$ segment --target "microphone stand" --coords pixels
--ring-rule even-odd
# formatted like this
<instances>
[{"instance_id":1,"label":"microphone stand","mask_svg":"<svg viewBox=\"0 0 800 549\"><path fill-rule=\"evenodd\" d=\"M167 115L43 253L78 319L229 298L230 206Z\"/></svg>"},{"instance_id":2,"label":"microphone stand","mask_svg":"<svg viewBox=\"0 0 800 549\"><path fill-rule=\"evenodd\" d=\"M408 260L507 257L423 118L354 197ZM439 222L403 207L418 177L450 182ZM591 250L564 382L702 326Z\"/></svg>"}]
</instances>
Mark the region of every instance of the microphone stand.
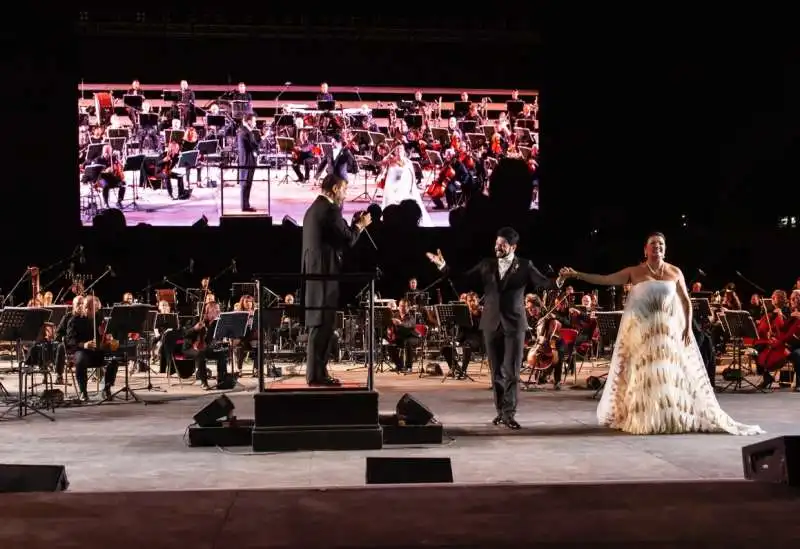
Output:
<instances>
[{"instance_id":1,"label":"microphone stand","mask_svg":"<svg viewBox=\"0 0 800 549\"><path fill-rule=\"evenodd\" d=\"M95 285L112 272L112 269L109 265L104 272L87 287L84 289L83 294L87 294Z\"/></svg>"},{"instance_id":2,"label":"microphone stand","mask_svg":"<svg viewBox=\"0 0 800 549\"><path fill-rule=\"evenodd\" d=\"M736 271L735 274L747 283L749 284L757 290L763 295L766 295L767 292L763 288L747 278L740 271Z\"/></svg>"},{"instance_id":3,"label":"microphone stand","mask_svg":"<svg viewBox=\"0 0 800 549\"><path fill-rule=\"evenodd\" d=\"M31 274L30 268L26 268L22 276L18 280L11 290L5 297L2 303L3 307L11 298L16 290L26 279L30 277L30 272Z\"/></svg>"},{"instance_id":4,"label":"microphone stand","mask_svg":"<svg viewBox=\"0 0 800 549\"><path fill-rule=\"evenodd\" d=\"M171 281L165 276L162 281L168 284L178 291L184 293L188 301L189 293L187 289L176 284Z\"/></svg>"}]
</instances>

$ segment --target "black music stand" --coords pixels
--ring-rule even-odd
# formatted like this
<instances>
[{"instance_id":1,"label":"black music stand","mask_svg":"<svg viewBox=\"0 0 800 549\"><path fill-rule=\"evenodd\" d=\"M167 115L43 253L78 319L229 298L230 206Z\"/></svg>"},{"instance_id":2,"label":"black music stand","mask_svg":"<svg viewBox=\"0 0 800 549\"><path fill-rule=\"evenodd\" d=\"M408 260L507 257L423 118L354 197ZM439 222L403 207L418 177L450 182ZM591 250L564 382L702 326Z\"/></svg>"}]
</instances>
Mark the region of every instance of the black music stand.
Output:
<instances>
[{"instance_id":1,"label":"black music stand","mask_svg":"<svg viewBox=\"0 0 800 549\"><path fill-rule=\"evenodd\" d=\"M389 328L394 326L393 321L393 311L388 307L373 307L374 315L374 325L368 328L373 331L375 340L379 342L385 337ZM377 365L379 372L385 372L384 368L388 366L391 370L391 365L388 364L384 345L380 345L380 350L375 349L378 358ZM368 368L369 362L369 350L365 351L365 359L364 368ZM365 337L365 345L368 341Z\"/></svg>"},{"instance_id":2,"label":"black music stand","mask_svg":"<svg viewBox=\"0 0 800 549\"><path fill-rule=\"evenodd\" d=\"M467 305L462 303L456 303L454 304L447 304L435 305L435 309L437 318L440 328L445 328L445 333L449 333L452 352L453 361L456 366L454 370L442 375L442 384L446 381L447 377L451 376L455 379L459 379L456 374L460 374L465 379L475 382L474 378L471 377L466 370L461 372L457 365L458 365L456 354L457 333L459 328L473 328L472 319Z\"/></svg>"},{"instance_id":3,"label":"black music stand","mask_svg":"<svg viewBox=\"0 0 800 549\"><path fill-rule=\"evenodd\" d=\"M212 339L215 343L220 342L226 339L242 339L246 335L248 322L250 315L248 311L234 311L230 312L221 313L215 327L214 333Z\"/></svg>"},{"instance_id":4,"label":"black music stand","mask_svg":"<svg viewBox=\"0 0 800 549\"><path fill-rule=\"evenodd\" d=\"M708 321L713 315L708 298L690 298L693 310L694 315L703 321Z\"/></svg>"},{"instance_id":5,"label":"black music stand","mask_svg":"<svg viewBox=\"0 0 800 549\"><path fill-rule=\"evenodd\" d=\"M596 312L596 317L598 329L600 333L601 342L609 341L612 342L612 359L613 357L613 351L620 327L623 314L622 312ZM596 378L600 385L592 395L592 399L598 398L604 388L608 376L608 372ZM611 361L609 361L608 366L611 366Z\"/></svg>"},{"instance_id":6,"label":"black music stand","mask_svg":"<svg viewBox=\"0 0 800 549\"><path fill-rule=\"evenodd\" d=\"M105 332L118 341L121 347L127 348L129 333L143 334L147 325L148 312L152 310L152 305L120 305L112 308ZM109 401L113 401L120 393L124 393L124 401L132 400L136 402L147 404L139 398L130 386L129 371L127 367L127 356L123 351L124 386L112 394ZM149 384L148 390L154 388Z\"/></svg>"},{"instance_id":7,"label":"black music stand","mask_svg":"<svg viewBox=\"0 0 800 549\"><path fill-rule=\"evenodd\" d=\"M289 175L289 168L293 161L293 153L295 145L295 140L290 137L277 137L276 139L278 151L286 155L284 164L285 168L285 173L282 179L278 181L278 185L285 184L290 182Z\"/></svg>"},{"instance_id":8,"label":"black music stand","mask_svg":"<svg viewBox=\"0 0 800 549\"><path fill-rule=\"evenodd\" d=\"M36 408L29 406L27 402L27 391L25 379L26 368L20 360L23 355L22 341L37 341L44 325L49 319L52 311L42 308L26 308L8 307L0 311L0 341L15 341L17 358L20 362L18 366L19 381L17 402L11 405L8 409L0 418L4 417L13 410L17 408L17 417L22 418L28 416L30 410L54 422L55 418ZM11 396L8 391L0 382L0 395L7 399Z\"/></svg>"},{"instance_id":9,"label":"black music stand","mask_svg":"<svg viewBox=\"0 0 800 549\"><path fill-rule=\"evenodd\" d=\"M757 330L749 311L741 311L727 310L722 318L733 345L731 365L727 369L727 374L722 375L729 383L720 388L718 392L724 392L731 388L732 393L741 390L743 383L760 392L767 392L748 380L743 373L742 362L744 345L743 338L758 339Z\"/></svg>"},{"instance_id":10,"label":"black music stand","mask_svg":"<svg viewBox=\"0 0 800 549\"><path fill-rule=\"evenodd\" d=\"M133 199L129 207L133 209L133 211L139 211L140 209L137 202L138 198L138 189L141 184L141 174L146 155L142 154L128 156L123 167L123 172L134 172L133 191Z\"/></svg>"},{"instance_id":11,"label":"black music stand","mask_svg":"<svg viewBox=\"0 0 800 549\"><path fill-rule=\"evenodd\" d=\"M283 314L283 309L279 307L265 308L259 309L261 316L261 330L266 332L267 338L265 347L266 351L265 355L267 359L266 370L266 376L274 378L282 377L282 371L278 369L275 363L275 358L278 348L272 339L272 335L275 331L279 330L282 324ZM288 327L291 332L291 320Z\"/></svg>"}]
</instances>

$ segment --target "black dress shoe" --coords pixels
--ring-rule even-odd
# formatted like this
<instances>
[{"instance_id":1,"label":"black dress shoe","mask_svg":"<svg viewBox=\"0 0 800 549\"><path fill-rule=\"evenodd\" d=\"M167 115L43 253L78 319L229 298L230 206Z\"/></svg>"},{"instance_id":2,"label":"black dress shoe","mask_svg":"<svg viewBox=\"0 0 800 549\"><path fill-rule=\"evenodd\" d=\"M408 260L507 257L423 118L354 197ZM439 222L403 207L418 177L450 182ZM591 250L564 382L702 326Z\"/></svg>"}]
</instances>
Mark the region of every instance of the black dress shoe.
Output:
<instances>
[{"instance_id":1,"label":"black dress shoe","mask_svg":"<svg viewBox=\"0 0 800 549\"><path fill-rule=\"evenodd\" d=\"M492 424L496 426L504 423L504 421L502 415L498 414L492 421Z\"/></svg>"},{"instance_id":2,"label":"black dress shoe","mask_svg":"<svg viewBox=\"0 0 800 549\"><path fill-rule=\"evenodd\" d=\"M521 425L513 418L506 418L502 421L507 427L513 430L517 430L521 429Z\"/></svg>"}]
</instances>

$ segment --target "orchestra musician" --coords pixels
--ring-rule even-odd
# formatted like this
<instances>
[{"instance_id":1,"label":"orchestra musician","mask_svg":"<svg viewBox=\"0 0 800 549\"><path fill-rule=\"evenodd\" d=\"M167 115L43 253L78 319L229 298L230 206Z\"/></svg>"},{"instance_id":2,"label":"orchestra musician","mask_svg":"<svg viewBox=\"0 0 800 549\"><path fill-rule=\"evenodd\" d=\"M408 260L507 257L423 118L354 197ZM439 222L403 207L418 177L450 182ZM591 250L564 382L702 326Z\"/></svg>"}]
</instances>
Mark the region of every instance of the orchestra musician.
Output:
<instances>
[{"instance_id":1,"label":"orchestra musician","mask_svg":"<svg viewBox=\"0 0 800 549\"><path fill-rule=\"evenodd\" d=\"M460 367L458 364L454 348L448 344L442 347L441 352L448 364L450 371L456 379L462 379L466 377L468 366L471 360L472 355L480 349L482 342L480 327L482 308L479 304L479 296L474 292L468 292L464 299L469 311L472 324L470 327L460 327L457 341L461 344L462 352L462 359Z\"/></svg>"},{"instance_id":2,"label":"orchestra musician","mask_svg":"<svg viewBox=\"0 0 800 549\"><path fill-rule=\"evenodd\" d=\"M181 334L179 330L174 330L170 328L160 328L163 324L162 315L169 315L173 314L170 303L165 300L159 300L157 308L157 313L154 326L154 355L158 355L160 366L160 372L165 374L176 349L178 340Z\"/></svg>"},{"instance_id":3,"label":"orchestra musician","mask_svg":"<svg viewBox=\"0 0 800 549\"><path fill-rule=\"evenodd\" d=\"M228 354L226 350L217 348L212 345L214 331L221 312L219 304L214 301L210 301L205 304L203 313L199 321L188 327L184 332L183 356L194 360L196 377L201 383L201 387L206 390L210 389L208 382L208 374L206 364L208 359L215 360L217 367L216 379L218 385L223 382L227 374L227 368Z\"/></svg>"},{"instance_id":4,"label":"orchestra musician","mask_svg":"<svg viewBox=\"0 0 800 549\"><path fill-rule=\"evenodd\" d=\"M87 296L81 302L68 322L66 331L65 342L66 351L74 353L76 379L79 391L79 398L85 402L89 400L87 390L89 368L98 368L104 366L105 353L103 345L103 327L102 306L99 299L93 296ZM109 400L118 369L118 362L115 358L106 365L102 395L104 400Z\"/></svg>"},{"instance_id":5,"label":"orchestra musician","mask_svg":"<svg viewBox=\"0 0 800 549\"><path fill-rule=\"evenodd\" d=\"M496 425L503 424L512 429L519 429L520 425L515 418L518 396L518 383L523 354L524 341L527 327L523 298L526 287L560 288L564 282L562 278L548 279L529 260L517 257L515 253L520 236L513 228L505 227L498 231L494 247L495 257L481 261L467 272L464 276L480 279L484 290L484 307L479 326L483 334L487 355L492 373L494 401L497 414L492 423ZM447 275L447 263L438 249L437 254L427 253L429 260Z\"/></svg>"},{"instance_id":6,"label":"orchestra musician","mask_svg":"<svg viewBox=\"0 0 800 549\"><path fill-rule=\"evenodd\" d=\"M299 181L304 182L309 182L311 167L313 166L315 158L313 152L313 147L308 137L308 133L304 131L300 131L298 136L299 146L295 149L292 160L292 167ZM301 166L303 169L303 173L301 173Z\"/></svg>"},{"instance_id":7,"label":"orchestra musician","mask_svg":"<svg viewBox=\"0 0 800 549\"><path fill-rule=\"evenodd\" d=\"M161 178L170 198L180 200L187 200L192 194L185 189L184 180L184 174L175 170L179 162L180 156L180 144L176 141L171 141L168 146L163 157L159 161L157 167L157 175ZM177 197L175 196L172 183L172 179L176 179L178 192Z\"/></svg>"},{"instance_id":8,"label":"orchestra musician","mask_svg":"<svg viewBox=\"0 0 800 549\"><path fill-rule=\"evenodd\" d=\"M122 208L122 202L124 199L126 188L124 185L124 176L119 158L112 150L111 145L107 144L103 146L101 157L97 157L93 162L104 166L103 171L99 174L98 180L102 188L102 196L106 207L109 207L109 197L110 189L118 188L117 200L116 204L118 208Z\"/></svg>"},{"instance_id":9,"label":"orchestra musician","mask_svg":"<svg viewBox=\"0 0 800 549\"><path fill-rule=\"evenodd\" d=\"M243 114L255 114L252 107L252 95L247 91L245 82L238 82L237 91L231 94L231 100L243 102L243 106L240 112Z\"/></svg>"},{"instance_id":10,"label":"orchestra musician","mask_svg":"<svg viewBox=\"0 0 800 549\"><path fill-rule=\"evenodd\" d=\"M317 101L333 101L334 99L333 95L329 92L329 88L328 83L322 82L320 85L320 92L317 96Z\"/></svg>"},{"instance_id":11,"label":"orchestra musician","mask_svg":"<svg viewBox=\"0 0 800 549\"><path fill-rule=\"evenodd\" d=\"M426 110L427 104L423 99L423 95L421 90L416 90L414 94L414 99L412 102L413 113L418 114L424 114Z\"/></svg>"},{"instance_id":12,"label":"orchestra musician","mask_svg":"<svg viewBox=\"0 0 800 549\"><path fill-rule=\"evenodd\" d=\"M183 128L187 128L194 123L194 111L195 95L194 91L190 89L187 81L183 79L180 83L180 91L181 95L179 105L180 117L181 123Z\"/></svg>"},{"instance_id":13,"label":"orchestra musician","mask_svg":"<svg viewBox=\"0 0 800 549\"><path fill-rule=\"evenodd\" d=\"M253 351L254 343L257 343L257 331L253 329L253 323L255 311L255 301L253 296L249 295L242 295L238 303L238 310L250 313L245 335L242 339L234 341L234 353L237 372L241 374L246 356L249 352Z\"/></svg>"},{"instance_id":14,"label":"orchestra musician","mask_svg":"<svg viewBox=\"0 0 800 549\"><path fill-rule=\"evenodd\" d=\"M765 313L759 321L757 327L759 338L768 340L769 344L762 344L755 345L755 349L760 353L780 339L782 335L796 333L797 319L800 314L796 312L797 299L796 292L792 292L792 297L794 301L790 303L785 291L780 289L774 291L771 297L771 301L774 308L771 312ZM765 370L759 363L758 370L762 375L762 382L757 386L761 389L767 389L775 382L771 372ZM795 342L796 338L790 336L787 345ZM791 352L787 359L791 358Z\"/></svg>"},{"instance_id":15,"label":"orchestra musician","mask_svg":"<svg viewBox=\"0 0 800 549\"><path fill-rule=\"evenodd\" d=\"M788 306L781 299L786 300L786 292L777 289L773 294L773 299L776 301L775 306L774 318L781 321L775 323L778 327L774 327L770 339L770 346L781 347L777 350L786 352L785 361L791 365L794 372L794 391L800 391L797 381L797 376L800 371L800 290L793 290L788 301ZM775 381L773 374L760 366L763 379L758 387L762 389L768 389ZM756 347L760 352L765 348ZM774 299L777 293L778 300Z\"/></svg>"},{"instance_id":16,"label":"orchestra musician","mask_svg":"<svg viewBox=\"0 0 800 549\"><path fill-rule=\"evenodd\" d=\"M256 122L254 114L247 114L243 119L242 125L237 132L237 138L238 160L240 167L239 171L240 199L241 210L244 212L256 212L255 208L252 208L250 204L250 196L256 167L259 144L258 139L254 131Z\"/></svg>"},{"instance_id":17,"label":"orchestra musician","mask_svg":"<svg viewBox=\"0 0 800 549\"><path fill-rule=\"evenodd\" d=\"M132 81L131 86L128 90L126 94L127 95L133 95L142 96L144 95L141 89L140 88L140 82L136 79Z\"/></svg>"},{"instance_id":18,"label":"orchestra musician","mask_svg":"<svg viewBox=\"0 0 800 549\"><path fill-rule=\"evenodd\" d=\"M395 365L395 371L399 373L407 373L412 371L415 357L415 349L420 343L419 335L416 331L416 320L414 315L410 311L408 300L402 299L398 302L398 306L392 319L393 325L391 329L392 337L389 341L393 344L388 347L388 352L392 361ZM400 352L402 348L404 351L404 359L401 359Z\"/></svg>"},{"instance_id":19,"label":"orchestra musician","mask_svg":"<svg viewBox=\"0 0 800 549\"><path fill-rule=\"evenodd\" d=\"M341 148L338 154L333 161L333 173L341 179L347 180L350 174L357 174L359 169L354 153L354 147L350 139L349 134L344 133L341 142Z\"/></svg>"},{"instance_id":20,"label":"orchestra musician","mask_svg":"<svg viewBox=\"0 0 800 549\"><path fill-rule=\"evenodd\" d=\"M301 273L315 275L338 275L341 271L343 254L346 249L353 247L364 229L371 223L371 216L367 212L357 218L353 227L348 226L342 215L342 206L346 198L348 181L330 174L322 181L320 194L305 213L302 226L303 240L301 263ZM305 280L304 297L306 310L305 324L309 331L307 350L307 368L306 377L309 385L339 385L339 381L330 376L327 370L327 363L330 355L339 298L339 284L337 280L310 280Z\"/></svg>"}]
</instances>

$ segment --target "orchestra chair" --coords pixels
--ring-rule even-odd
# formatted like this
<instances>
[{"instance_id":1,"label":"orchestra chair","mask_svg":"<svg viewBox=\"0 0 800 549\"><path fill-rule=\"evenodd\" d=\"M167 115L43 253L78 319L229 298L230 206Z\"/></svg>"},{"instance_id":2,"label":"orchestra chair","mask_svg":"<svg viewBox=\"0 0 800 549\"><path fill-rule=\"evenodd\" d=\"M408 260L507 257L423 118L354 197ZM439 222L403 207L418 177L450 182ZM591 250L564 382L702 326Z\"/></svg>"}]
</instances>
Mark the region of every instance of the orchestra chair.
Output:
<instances>
[{"instance_id":1,"label":"orchestra chair","mask_svg":"<svg viewBox=\"0 0 800 549\"><path fill-rule=\"evenodd\" d=\"M576 380L577 377L575 359L576 343L579 332L577 330L570 328L561 328L559 331L559 337L562 341L566 350L566 357L561 357L562 377L565 380L568 374L571 367Z\"/></svg>"},{"instance_id":2,"label":"orchestra chair","mask_svg":"<svg viewBox=\"0 0 800 549\"><path fill-rule=\"evenodd\" d=\"M579 344L574 347L573 362L574 383L577 384L577 375L582 369L586 362L592 363L597 354L597 350L599 343L599 336L593 336L591 340L585 341ZM580 359L580 364L576 369L575 366L576 361Z\"/></svg>"}]
</instances>

